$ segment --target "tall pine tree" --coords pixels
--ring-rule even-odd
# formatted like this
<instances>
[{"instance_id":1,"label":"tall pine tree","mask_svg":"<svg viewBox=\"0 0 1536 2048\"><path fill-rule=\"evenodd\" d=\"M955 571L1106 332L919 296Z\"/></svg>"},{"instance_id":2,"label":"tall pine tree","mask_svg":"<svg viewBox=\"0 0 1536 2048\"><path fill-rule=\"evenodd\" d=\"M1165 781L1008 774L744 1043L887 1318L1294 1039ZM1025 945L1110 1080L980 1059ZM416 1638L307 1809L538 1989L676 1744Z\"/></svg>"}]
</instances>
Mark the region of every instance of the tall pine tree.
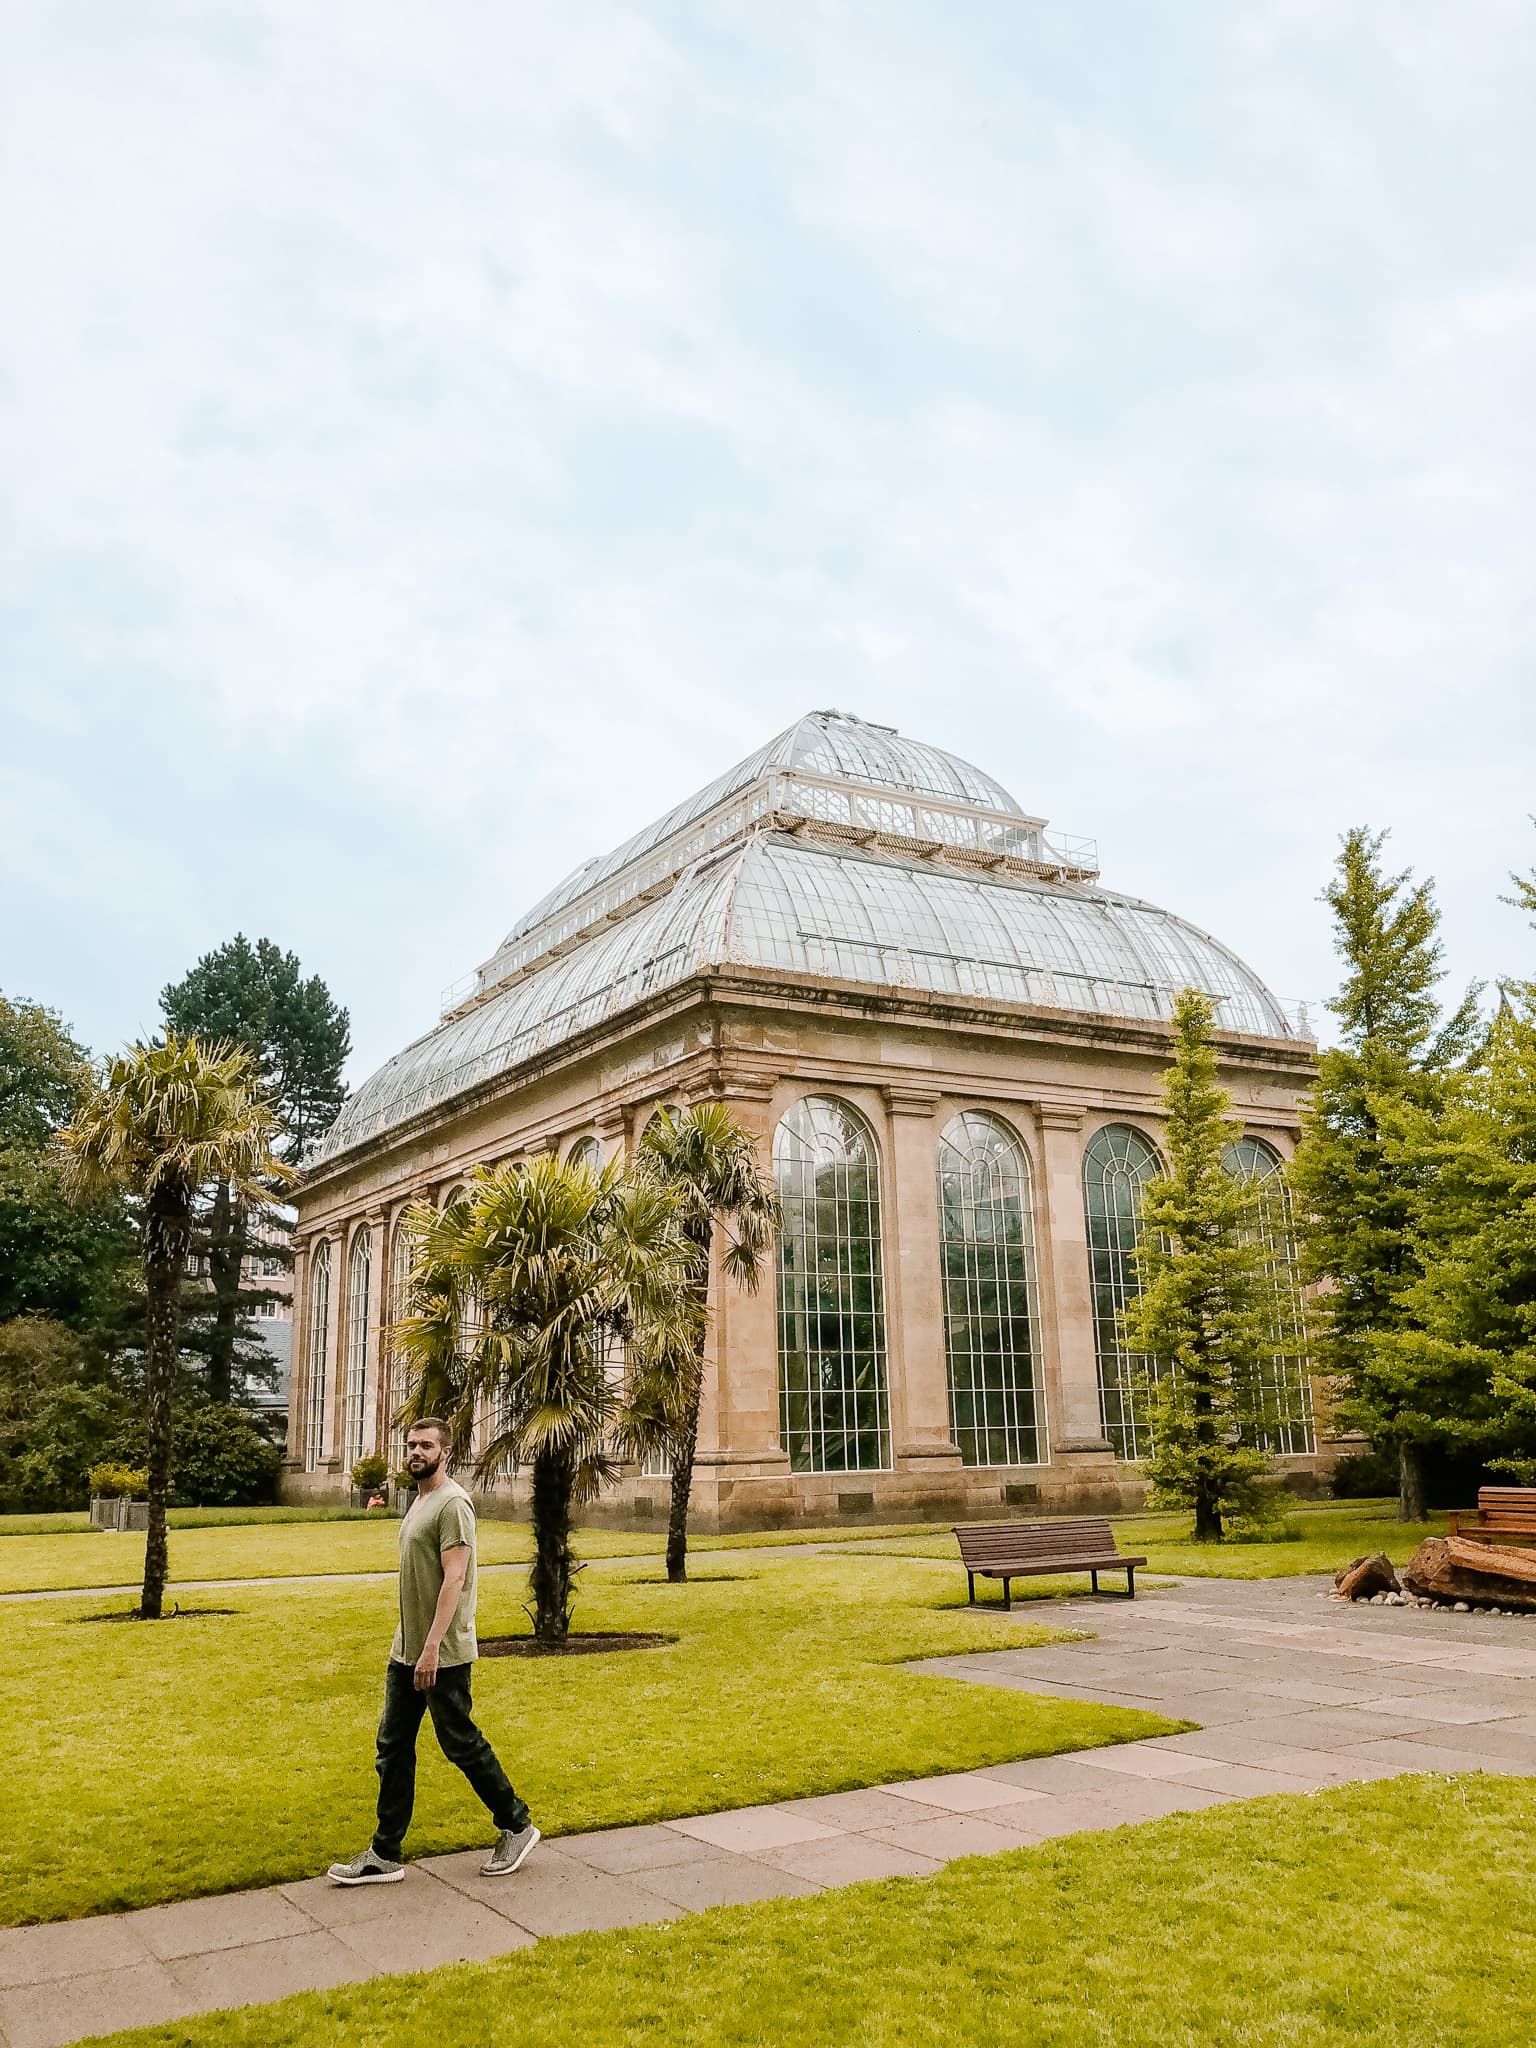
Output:
<instances>
[{"instance_id":1,"label":"tall pine tree","mask_svg":"<svg viewBox=\"0 0 1536 2048\"><path fill-rule=\"evenodd\" d=\"M1536 977L1508 982L1482 1054L1435 1115L1416 1110L1398 1119L1396 1151L1404 1159L1423 1163L1417 1175L1415 1254L1422 1270L1408 1297L1417 1325L1394 1338L1393 1347L1419 1376L1451 1391L1451 1435L1524 1484L1536 1483ZM1517 894L1506 900L1536 917L1536 876L1513 876Z\"/></svg>"},{"instance_id":2,"label":"tall pine tree","mask_svg":"<svg viewBox=\"0 0 1536 2048\"><path fill-rule=\"evenodd\" d=\"M263 938L254 945L241 934L202 958L182 980L165 988L160 999L167 1027L178 1035L245 1046L255 1055L261 1083L282 1125L281 1158L295 1166L335 1119L347 1093L340 1075L350 1051L350 1020L319 976L304 977L296 955ZM183 1330L186 1347L206 1355L209 1397L229 1401L241 1376L262 1371L266 1350L252 1342L250 1317L276 1294L247 1269L253 1256L291 1264L284 1234L269 1215L258 1235L251 1212L226 1181L214 1184L194 1240L194 1258L207 1274L210 1292L191 1295Z\"/></svg>"},{"instance_id":3,"label":"tall pine tree","mask_svg":"<svg viewBox=\"0 0 1536 2048\"><path fill-rule=\"evenodd\" d=\"M1450 1439L1458 1394L1431 1371L1425 1353L1399 1340L1420 1327L1412 1295L1422 1271L1416 1245L1416 1208L1434 1164L1420 1150L1400 1142L1405 1118L1440 1114L1455 1074L1474 1050L1480 1027L1475 987L1446 1021L1436 993L1444 974L1433 883L1385 871L1381 855L1387 835L1355 827L1343 840L1335 878L1323 894L1336 919L1335 945L1347 968L1342 989L1328 1006L1339 1020L1342 1043L1320 1054L1318 1082L1303 1118L1303 1139L1291 1167L1304 1277L1321 1285L1314 1308L1315 1361L1334 1383L1340 1418L1354 1423L1398 1457L1400 1518L1415 1522L1423 1517L1422 1449Z\"/></svg>"},{"instance_id":4,"label":"tall pine tree","mask_svg":"<svg viewBox=\"0 0 1536 2048\"><path fill-rule=\"evenodd\" d=\"M1265 1454L1252 1445L1254 1396L1262 1367L1273 1349L1270 1289L1259 1215L1262 1194L1256 1181L1224 1170L1223 1151L1242 1131L1227 1118L1231 1099L1219 1084L1212 1040L1213 1004L1192 987L1181 992L1174 1005L1174 1058L1164 1080L1166 1172L1147 1183L1142 1193L1141 1234L1136 1255L1143 1290L1124 1312L1129 1346L1153 1360L1157 1374L1149 1399L1153 1450L1144 1467L1158 1504L1193 1508L1196 1541L1220 1541L1226 1515L1261 1512Z\"/></svg>"}]
</instances>

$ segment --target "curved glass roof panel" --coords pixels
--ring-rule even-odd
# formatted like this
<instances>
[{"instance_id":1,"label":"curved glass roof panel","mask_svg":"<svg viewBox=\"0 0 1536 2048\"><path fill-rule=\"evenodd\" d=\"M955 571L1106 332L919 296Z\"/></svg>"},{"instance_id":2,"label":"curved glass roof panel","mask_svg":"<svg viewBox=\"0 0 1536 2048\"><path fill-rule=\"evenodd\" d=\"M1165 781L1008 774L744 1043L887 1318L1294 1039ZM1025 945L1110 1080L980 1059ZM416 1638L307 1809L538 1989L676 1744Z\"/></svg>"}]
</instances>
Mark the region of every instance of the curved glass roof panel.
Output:
<instances>
[{"instance_id":1,"label":"curved glass roof panel","mask_svg":"<svg viewBox=\"0 0 1536 2048\"><path fill-rule=\"evenodd\" d=\"M1174 916L1132 898L1083 884L1031 884L971 877L935 865L833 849L765 830L695 864L669 891L427 1034L362 1084L316 1152L316 1164L507 1071L710 966L731 964L886 988L896 987L1117 1018L1167 1020L1179 988L1196 985L1217 999L1218 1025L1231 1032L1288 1040L1295 1035L1282 1008L1260 979L1223 945Z\"/></svg>"},{"instance_id":2,"label":"curved glass roof panel","mask_svg":"<svg viewBox=\"0 0 1536 2048\"><path fill-rule=\"evenodd\" d=\"M993 777L944 751L844 713L828 710L808 714L606 856L585 861L515 923L499 951L555 914L564 905L620 871L775 769L825 775L983 808L1007 816L1024 818L1022 807Z\"/></svg>"}]
</instances>

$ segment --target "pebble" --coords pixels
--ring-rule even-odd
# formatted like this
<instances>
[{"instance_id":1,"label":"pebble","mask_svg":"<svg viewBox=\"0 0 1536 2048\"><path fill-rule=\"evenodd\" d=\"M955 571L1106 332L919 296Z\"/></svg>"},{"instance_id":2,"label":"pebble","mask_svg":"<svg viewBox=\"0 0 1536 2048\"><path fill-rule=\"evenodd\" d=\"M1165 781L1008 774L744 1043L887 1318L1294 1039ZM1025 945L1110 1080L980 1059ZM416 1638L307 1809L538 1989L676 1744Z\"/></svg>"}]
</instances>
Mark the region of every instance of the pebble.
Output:
<instances>
[{"instance_id":1,"label":"pebble","mask_svg":"<svg viewBox=\"0 0 1536 2048\"><path fill-rule=\"evenodd\" d=\"M1467 1613L1471 1611L1469 1603L1465 1601L1456 1601L1453 1605L1452 1611L1458 1613Z\"/></svg>"}]
</instances>

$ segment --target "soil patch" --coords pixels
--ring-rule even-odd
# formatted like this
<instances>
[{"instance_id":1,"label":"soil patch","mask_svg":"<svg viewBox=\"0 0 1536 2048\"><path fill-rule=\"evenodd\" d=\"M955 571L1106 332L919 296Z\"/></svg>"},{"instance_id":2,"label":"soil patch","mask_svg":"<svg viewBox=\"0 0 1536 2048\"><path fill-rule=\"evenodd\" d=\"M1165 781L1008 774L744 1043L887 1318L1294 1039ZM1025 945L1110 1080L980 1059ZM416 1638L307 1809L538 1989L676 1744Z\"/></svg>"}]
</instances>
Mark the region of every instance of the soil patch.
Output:
<instances>
[{"instance_id":1,"label":"soil patch","mask_svg":"<svg viewBox=\"0 0 1536 2048\"><path fill-rule=\"evenodd\" d=\"M643 1649L667 1645L678 1641L676 1636L658 1633L612 1632L582 1632L572 1631L562 1646L551 1648L528 1636L480 1638L478 1646L481 1657L536 1657L593 1654L605 1652Z\"/></svg>"},{"instance_id":2,"label":"soil patch","mask_svg":"<svg viewBox=\"0 0 1536 2048\"><path fill-rule=\"evenodd\" d=\"M715 1583L732 1583L753 1580L761 1575L756 1572L718 1572L714 1573L690 1573L685 1581L681 1582L684 1586ZM628 1578L622 1583L639 1586L665 1586L673 1584L663 1575Z\"/></svg>"},{"instance_id":3,"label":"soil patch","mask_svg":"<svg viewBox=\"0 0 1536 2048\"><path fill-rule=\"evenodd\" d=\"M233 1615L242 1611L231 1608L181 1608L178 1604L158 1618L163 1621ZM111 1623L138 1622L144 1619L135 1608L103 1614L72 1617L77 1623Z\"/></svg>"}]
</instances>

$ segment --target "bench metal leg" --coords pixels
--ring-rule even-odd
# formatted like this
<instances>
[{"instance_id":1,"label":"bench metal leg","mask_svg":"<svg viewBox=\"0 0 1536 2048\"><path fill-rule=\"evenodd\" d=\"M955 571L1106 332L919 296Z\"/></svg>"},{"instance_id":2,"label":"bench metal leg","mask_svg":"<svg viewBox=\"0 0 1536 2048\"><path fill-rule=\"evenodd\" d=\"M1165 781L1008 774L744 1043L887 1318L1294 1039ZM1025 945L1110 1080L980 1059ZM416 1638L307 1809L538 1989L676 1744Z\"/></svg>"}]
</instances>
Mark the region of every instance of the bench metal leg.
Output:
<instances>
[{"instance_id":1,"label":"bench metal leg","mask_svg":"<svg viewBox=\"0 0 1536 2048\"><path fill-rule=\"evenodd\" d=\"M1133 1600L1135 1596L1134 1577L1135 1567L1127 1567L1127 1597Z\"/></svg>"},{"instance_id":2,"label":"bench metal leg","mask_svg":"<svg viewBox=\"0 0 1536 2048\"><path fill-rule=\"evenodd\" d=\"M975 1572L967 1571L968 1583L968 1604L974 1606L976 1601L975 1590Z\"/></svg>"},{"instance_id":3,"label":"bench metal leg","mask_svg":"<svg viewBox=\"0 0 1536 2048\"><path fill-rule=\"evenodd\" d=\"M1091 1586L1091 1591L1096 1595L1099 1591L1098 1574L1096 1570L1090 1570Z\"/></svg>"},{"instance_id":4,"label":"bench metal leg","mask_svg":"<svg viewBox=\"0 0 1536 2048\"><path fill-rule=\"evenodd\" d=\"M1003 1577L1003 1605L1004 1611L1011 1611L1011 1578Z\"/></svg>"}]
</instances>

